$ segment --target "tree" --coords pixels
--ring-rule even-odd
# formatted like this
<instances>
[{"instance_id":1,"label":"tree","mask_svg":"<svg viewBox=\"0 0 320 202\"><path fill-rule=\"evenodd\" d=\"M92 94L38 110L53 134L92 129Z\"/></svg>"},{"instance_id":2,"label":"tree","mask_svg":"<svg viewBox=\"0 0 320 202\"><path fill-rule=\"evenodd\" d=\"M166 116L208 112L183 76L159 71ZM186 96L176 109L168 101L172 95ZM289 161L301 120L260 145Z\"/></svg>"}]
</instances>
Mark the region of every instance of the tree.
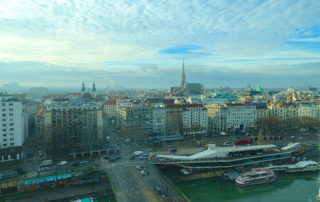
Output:
<instances>
[{"instance_id":1,"label":"tree","mask_svg":"<svg viewBox=\"0 0 320 202\"><path fill-rule=\"evenodd\" d=\"M301 129L303 128L310 131L315 131L319 126L320 128L320 121L318 119L307 116L296 117L296 122L297 126Z\"/></svg>"},{"instance_id":2,"label":"tree","mask_svg":"<svg viewBox=\"0 0 320 202\"><path fill-rule=\"evenodd\" d=\"M261 119L257 121L257 126L262 129L269 130L273 131L271 132L276 132L280 130L283 126L283 123L279 117L275 116L271 117L261 118Z\"/></svg>"}]
</instances>

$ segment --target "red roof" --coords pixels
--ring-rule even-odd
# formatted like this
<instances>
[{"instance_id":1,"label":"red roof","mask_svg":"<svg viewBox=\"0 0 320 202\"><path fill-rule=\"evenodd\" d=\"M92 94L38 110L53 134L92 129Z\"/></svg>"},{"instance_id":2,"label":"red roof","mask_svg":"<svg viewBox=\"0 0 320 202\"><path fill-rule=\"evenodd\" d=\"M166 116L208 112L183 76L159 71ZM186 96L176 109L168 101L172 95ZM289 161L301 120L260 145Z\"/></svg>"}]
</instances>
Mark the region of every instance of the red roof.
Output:
<instances>
[{"instance_id":1,"label":"red roof","mask_svg":"<svg viewBox=\"0 0 320 202\"><path fill-rule=\"evenodd\" d=\"M110 99L104 104L111 105L116 105L116 99Z\"/></svg>"}]
</instances>

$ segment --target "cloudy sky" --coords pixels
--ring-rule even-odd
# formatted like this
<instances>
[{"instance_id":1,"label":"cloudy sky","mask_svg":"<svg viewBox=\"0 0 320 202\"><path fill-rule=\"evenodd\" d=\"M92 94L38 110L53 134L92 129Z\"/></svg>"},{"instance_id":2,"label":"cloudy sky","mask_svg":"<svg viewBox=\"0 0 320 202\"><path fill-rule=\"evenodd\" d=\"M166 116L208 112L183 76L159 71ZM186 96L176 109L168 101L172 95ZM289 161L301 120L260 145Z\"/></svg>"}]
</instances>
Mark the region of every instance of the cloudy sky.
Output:
<instances>
[{"instance_id":1,"label":"cloudy sky","mask_svg":"<svg viewBox=\"0 0 320 202\"><path fill-rule=\"evenodd\" d=\"M246 87L249 83L266 87L304 87L310 85L320 87L320 0L219 0L214 1L192 0L159 0L155 1L141 0L48 0L44 1L32 0L0 0L0 85L10 82L19 82L21 86L72 87L81 86L82 81L89 83L95 81L98 87L104 87L118 85L137 88L166 88L179 83L182 60L185 60L187 82L201 82L207 87L229 86L234 87Z\"/></svg>"}]
</instances>

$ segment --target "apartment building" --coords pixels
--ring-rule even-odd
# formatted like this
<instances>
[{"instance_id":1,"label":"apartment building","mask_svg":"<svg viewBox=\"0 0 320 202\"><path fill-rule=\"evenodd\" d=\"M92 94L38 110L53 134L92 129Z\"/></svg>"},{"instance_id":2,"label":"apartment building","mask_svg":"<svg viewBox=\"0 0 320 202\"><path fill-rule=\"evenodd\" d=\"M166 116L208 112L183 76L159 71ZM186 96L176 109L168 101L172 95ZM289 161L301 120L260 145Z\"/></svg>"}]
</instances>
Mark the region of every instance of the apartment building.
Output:
<instances>
[{"instance_id":1,"label":"apartment building","mask_svg":"<svg viewBox=\"0 0 320 202\"><path fill-rule=\"evenodd\" d=\"M255 105L251 104L237 104L229 103L224 105L227 107L226 116L226 126L227 130L241 130L253 127L255 127L257 118L256 107Z\"/></svg>"},{"instance_id":2,"label":"apartment building","mask_svg":"<svg viewBox=\"0 0 320 202\"><path fill-rule=\"evenodd\" d=\"M183 110L183 118L182 123L183 121L183 127L184 135L197 134L206 134L208 126L208 114L207 110L203 105L199 104L184 104L183 106L182 104Z\"/></svg>"},{"instance_id":3,"label":"apartment building","mask_svg":"<svg viewBox=\"0 0 320 202\"><path fill-rule=\"evenodd\" d=\"M11 96L0 95L0 161L7 161L11 160L20 159L23 157L23 152L22 148L25 138L25 130L24 132L25 127L26 119L25 115L23 111L23 105L21 100Z\"/></svg>"},{"instance_id":4,"label":"apartment building","mask_svg":"<svg viewBox=\"0 0 320 202\"><path fill-rule=\"evenodd\" d=\"M44 135L43 140L48 143L47 150L57 152L68 152L94 149L102 145L103 122L101 106L95 103L77 104L55 103L46 106L46 108L39 111L36 116L36 121L37 135Z\"/></svg>"},{"instance_id":5,"label":"apartment building","mask_svg":"<svg viewBox=\"0 0 320 202\"><path fill-rule=\"evenodd\" d=\"M227 113L226 115L227 109L224 105L216 104L209 104L211 105L206 105L205 108L207 109L208 115L208 131L209 133L220 132L225 132L226 130L226 119Z\"/></svg>"}]
</instances>

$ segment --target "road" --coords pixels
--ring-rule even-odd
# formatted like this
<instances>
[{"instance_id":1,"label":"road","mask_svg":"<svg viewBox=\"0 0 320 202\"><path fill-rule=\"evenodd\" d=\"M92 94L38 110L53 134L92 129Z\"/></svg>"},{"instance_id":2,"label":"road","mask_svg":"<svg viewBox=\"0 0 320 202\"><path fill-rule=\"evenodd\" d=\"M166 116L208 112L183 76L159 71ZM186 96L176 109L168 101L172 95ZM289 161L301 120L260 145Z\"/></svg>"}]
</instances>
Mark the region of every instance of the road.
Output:
<instances>
[{"instance_id":1,"label":"road","mask_svg":"<svg viewBox=\"0 0 320 202\"><path fill-rule=\"evenodd\" d=\"M140 202L147 201L147 200L144 194L141 194L141 190L139 186L135 180L131 175L132 174L129 170L129 167L121 165L122 164L114 164L107 169L109 180L118 201L124 202L135 201L142 201Z\"/></svg>"},{"instance_id":2,"label":"road","mask_svg":"<svg viewBox=\"0 0 320 202\"><path fill-rule=\"evenodd\" d=\"M101 169L106 171L108 175L110 182L116 196L117 200L122 202L131 201L137 201L141 202L146 201L157 202L174 201L186 201L174 187L170 184L160 175L158 170L149 161L137 160L129 160L130 154L122 154L122 158L116 162L110 163L102 158L100 160ZM134 167L137 165L143 166L145 170L149 172L149 175L143 175ZM156 187L160 188L162 193L160 194L156 189Z\"/></svg>"}]
</instances>

